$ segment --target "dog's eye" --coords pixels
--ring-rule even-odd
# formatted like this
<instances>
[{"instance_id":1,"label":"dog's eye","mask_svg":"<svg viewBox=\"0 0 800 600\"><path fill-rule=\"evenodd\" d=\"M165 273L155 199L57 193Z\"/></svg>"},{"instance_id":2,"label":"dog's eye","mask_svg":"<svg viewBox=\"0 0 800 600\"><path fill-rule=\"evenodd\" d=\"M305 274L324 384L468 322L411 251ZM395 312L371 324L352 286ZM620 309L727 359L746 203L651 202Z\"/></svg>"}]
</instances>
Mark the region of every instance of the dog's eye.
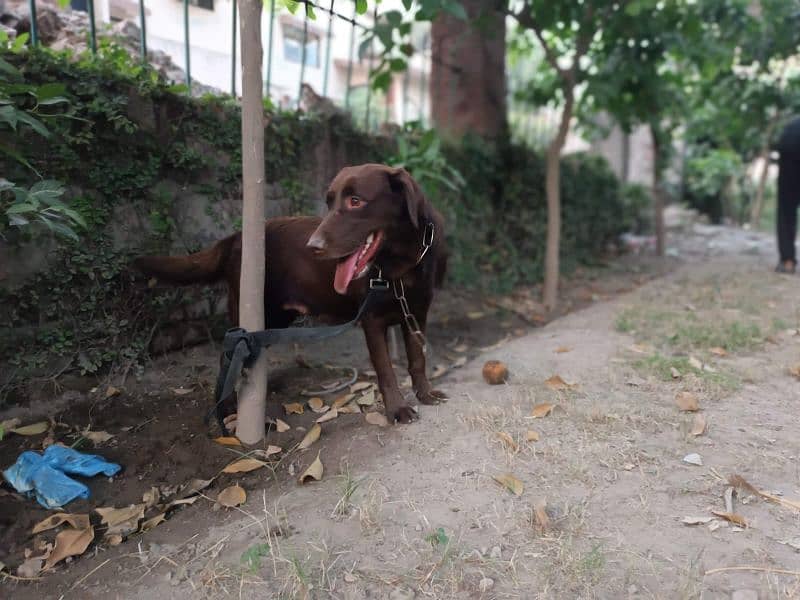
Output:
<instances>
[{"instance_id":1,"label":"dog's eye","mask_svg":"<svg viewBox=\"0 0 800 600\"><path fill-rule=\"evenodd\" d=\"M357 196L349 196L346 201L346 205L348 209L353 209L360 208L365 203L362 199Z\"/></svg>"}]
</instances>

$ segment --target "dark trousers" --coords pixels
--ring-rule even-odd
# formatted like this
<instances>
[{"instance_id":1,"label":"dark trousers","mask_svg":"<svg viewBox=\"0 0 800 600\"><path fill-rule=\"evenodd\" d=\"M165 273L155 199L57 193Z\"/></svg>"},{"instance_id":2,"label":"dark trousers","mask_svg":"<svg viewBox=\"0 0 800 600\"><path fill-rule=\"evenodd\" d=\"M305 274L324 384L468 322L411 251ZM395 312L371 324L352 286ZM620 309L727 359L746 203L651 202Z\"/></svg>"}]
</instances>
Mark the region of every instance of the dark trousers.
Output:
<instances>
[{"instance_id":1,"label":"dark trousers","mask_svg":"<svg viewBox=\"0 0 800 600\"><path fill-rule=\"evenodd\" d=\"M797 213L800 202L800 154L781 152L779 160L779 170L777 188L778 203L777 226L777 232L779 252L781 262L788 261L796 261L795 241L797 226Z\"/></svg>"}]
</instances>

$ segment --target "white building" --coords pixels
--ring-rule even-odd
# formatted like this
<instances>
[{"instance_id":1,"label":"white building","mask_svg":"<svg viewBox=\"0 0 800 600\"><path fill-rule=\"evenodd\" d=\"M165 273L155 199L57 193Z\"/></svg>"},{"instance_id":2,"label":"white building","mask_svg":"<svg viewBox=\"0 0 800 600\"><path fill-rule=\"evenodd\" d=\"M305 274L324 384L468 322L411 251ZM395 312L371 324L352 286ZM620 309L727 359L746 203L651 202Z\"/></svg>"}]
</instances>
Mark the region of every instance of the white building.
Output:
<instances>
[{"instance_id":1,"label":"white building","mask_svg":"<svg viewBox=\"0 0 800 600\"><path fill-rule=\"evenodd\" d=\"M334 10L342 16L332 16L325 10L315 9L316 19L306 19L303 6L293 15L278 1L266 0L262 18L262 36L265 91L268 82L270 99L282 107L297 106L301 80L310 85L317 94L327 96L343 107L347 100L353 112L365 111L367 92L366 85L370 69L378 66L379 58L357 57L365 30L347 21L357 17L357 22L369 27L373 21L372 15L355 16L353 1L333 2ZM235 64L236 93L241 94L241 51L238 24L236 30L236 61L232 57L234 0L189 0L188 12L189 62L191 79L230 93L232 86L232 70ZM395 75L387 94L370 92L370 111L379 121L404 122L429 117L428 83L430 70L429 27L422 25L413 32L415 52L407 72ZM184 2L180 0L144 0L148 50L163 50L182 68L186 69ZM139 8L137 0L98 0L96 10L97 18L104 21L127 19L139 23ZM383 0L379 11L404 10L400 0ZM318 0L317 4L329 8L332 4L327 0ZM305 66L303 64L303 40L305 40Z\"/></svg>"}]
</instances>

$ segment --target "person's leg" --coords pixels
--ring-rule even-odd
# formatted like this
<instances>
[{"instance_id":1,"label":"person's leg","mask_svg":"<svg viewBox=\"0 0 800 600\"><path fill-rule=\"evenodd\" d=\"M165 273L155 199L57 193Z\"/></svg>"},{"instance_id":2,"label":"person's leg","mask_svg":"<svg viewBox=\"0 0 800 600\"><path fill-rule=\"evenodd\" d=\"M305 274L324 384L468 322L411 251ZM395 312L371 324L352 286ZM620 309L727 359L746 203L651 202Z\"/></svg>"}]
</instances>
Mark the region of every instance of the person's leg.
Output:
<instances>
[{"instance_id":1,"label":"person's leg","mask_svg":"<svg viewBox=\"0 0 800 600\"><path fill-rule=\"evenodd\" d=\"M780 260L779 269L789 270L787 263L796 263L795 239L796 235L798 199L800 198L800 178L799 167L796 157L781 152L779 163L779 168L777 188L778 203L777 220L777 229L778 245Z\"/></svg>"}]
</instances>

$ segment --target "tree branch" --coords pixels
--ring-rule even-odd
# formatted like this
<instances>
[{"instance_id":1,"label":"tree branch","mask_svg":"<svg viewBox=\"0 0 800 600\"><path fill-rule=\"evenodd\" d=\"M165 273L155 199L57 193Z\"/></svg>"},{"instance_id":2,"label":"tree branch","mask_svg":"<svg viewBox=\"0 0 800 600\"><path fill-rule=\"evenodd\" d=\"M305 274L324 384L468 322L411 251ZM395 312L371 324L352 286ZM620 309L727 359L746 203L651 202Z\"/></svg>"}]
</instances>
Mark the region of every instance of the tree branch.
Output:
<instances>
[{"instance_id":1,"label":"tree branch","mask_svg":"<svg viewBox=\"0 0 800 600\"><path fill-rule=\"evenodd\" d=\"M514 18L524 28L533 31L543 50L547 61L560 77L567 79L567 72L558 63L558 58L554 50L546 41L543 36L543 32L536 21L531 14L528 6L526 3L521 10L517 13L509 11L508 14Z\"/></svg>"}]
</instances>

